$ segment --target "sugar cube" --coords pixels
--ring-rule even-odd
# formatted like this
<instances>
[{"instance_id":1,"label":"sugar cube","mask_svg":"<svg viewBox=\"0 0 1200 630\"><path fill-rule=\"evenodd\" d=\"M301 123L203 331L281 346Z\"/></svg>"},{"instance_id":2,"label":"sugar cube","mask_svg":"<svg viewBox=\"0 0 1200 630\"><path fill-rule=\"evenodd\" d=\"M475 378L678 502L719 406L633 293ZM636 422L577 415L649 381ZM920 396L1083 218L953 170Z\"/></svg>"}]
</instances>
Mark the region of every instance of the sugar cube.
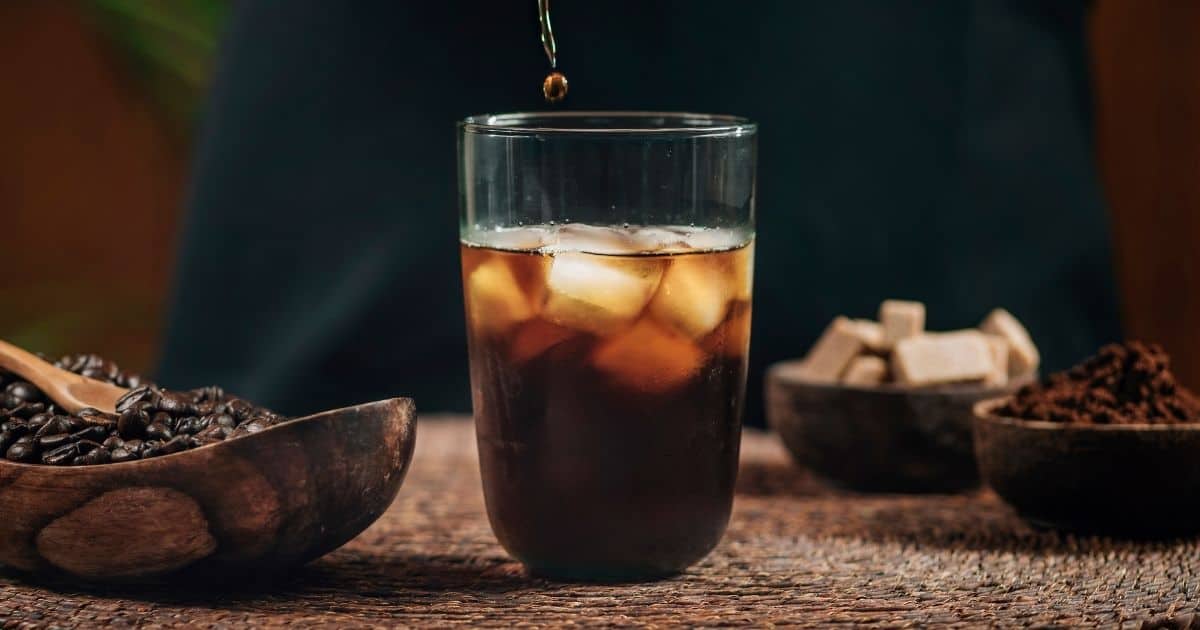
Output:
<instances>
[{"instance_id":1,"label":"sugar cube","mask_svg":"<svg viewBox=\"0 0 1200 630\"><path fill-rule=\"evenodd\" d=\"M805 378L814 382L835 383L853 358L861 353L864 346L853 323L848 318L840 316L834 319L811 349L800 370L800 374Z\"/></svg>"},{"instance_id":2,"label":"sugar cube","mask_svg":"<svg viewBox=\"0 0 1200 630\"><path fill-rule=\"evenodd\" d=\"M913 386L925 386L958 382L983 380L992 372L993 364L990 347L983 334L975 330L965 330L946 333L926 334L904 338L897 342L892 355L892 367L897 383Z\"/></svg>"},{"instance_id":3,"label":"sugar cube","mask_svg":"<svg viewBox=\"0 0 1200 630\"><path fill-rule=\"evenodd\" d=\"M1000 336L1006 339L1009 345L1008 364L1008 372L1011 377L1016 377L1030 375L1036 371L1040 362L1040 355L1027 330L1012 314L1001 308L997 308L986 317L979 327L983 332Z\"/></svg>"},{"instance_id":4,"label":"sugar cube","mask_svg":"<svg viewBox=\"0 0 1200 630\"><path fill-rule=\"evenodd\" d=\"M846 369L841 382L848 385L871 386L883 383L887 378L888 369L886 361L880 357L867 355L854 358Z\"/></svg>"},{"instance_id":5,"label":"sugar cube","mask_svg":"<svg viewBox=\"0 0 1200 630\"><path fill-rule=\"evenodd\" d=\"M922 302L895 300L886 300L880 305L879 320L883 330L883 343L886 348L892 348L899 340L920 334L924 330L925 320L925 306Z\"/></svg>"}]
</instances>

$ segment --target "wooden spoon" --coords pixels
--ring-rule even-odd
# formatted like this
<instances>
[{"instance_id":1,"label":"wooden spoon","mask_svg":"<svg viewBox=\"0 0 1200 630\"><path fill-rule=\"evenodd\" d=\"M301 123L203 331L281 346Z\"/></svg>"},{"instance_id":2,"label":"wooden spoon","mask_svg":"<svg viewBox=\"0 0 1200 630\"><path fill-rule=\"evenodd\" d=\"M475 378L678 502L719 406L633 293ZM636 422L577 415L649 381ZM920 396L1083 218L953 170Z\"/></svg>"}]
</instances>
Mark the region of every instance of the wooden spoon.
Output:
<instances>
[{"instance_id":1,"label":"wooden spoon","mask_svg":"<svg viewBox=\"0 0 1200 630\"><path fill-rule=\"evenodd\" d=\"M142 581L167 575L195 574L233 578L260 571L273 571L310 561L348 542L381 516L396 496L411 460L416 435L415 408L412 399L399 398L325 412L286 422L254 434L163 457L118 464L66 467L19 464L0 460L0 564L30 572L63 575L89 581Z\"/></svg>"},{"instance_id":2,"label":"wooden spoon","mask_svg":"<svg viewBox=\"0 0 1200 630\"><path fill-rule=\"evenodd\" d=\"M77 414L80 410L90 407L109 414L115 413L116 401L130 390L101 381L85 377L56 367L33 354L0 339L0 368L13 372L37 387L60 407L72 414Z\"/></svg>"}]
</instances>

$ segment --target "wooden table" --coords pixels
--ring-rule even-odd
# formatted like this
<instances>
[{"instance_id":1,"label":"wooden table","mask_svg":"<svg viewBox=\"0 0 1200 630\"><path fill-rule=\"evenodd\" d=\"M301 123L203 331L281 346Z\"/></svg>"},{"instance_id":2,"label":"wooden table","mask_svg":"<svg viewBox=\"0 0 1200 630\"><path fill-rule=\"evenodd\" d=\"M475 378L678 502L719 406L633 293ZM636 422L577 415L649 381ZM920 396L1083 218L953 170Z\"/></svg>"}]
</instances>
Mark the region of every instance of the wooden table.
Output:
<instances>
[{"instance_id":1,"label":"wooden table","mask_svg":"<svg viewBox=\"0 0 1200 630\"><path fill-rule=\"evenodd\" d=\"M1168 627L1200 627L1200 554L1195 541L1145 544L1066 536L1030 530L988 493L963 496L865 496L831 492L795 469L773 436L753 431L746 436L736 507L728 535L712 556L684 575L666 581L633 585L558 584L528 578L495 542L484 515L471 426L465 419L426 417L420 425L416 459L398 501L380 521L351 544L284 579L235 587L222 584L103 589L33 582L18 574L0 573L0 628L112 625L225 627L297 625L334 627L465 624L475 626L594 624L622 625L839 624L915 625L1142 625L1145 621L1170 622Z\"/></svg>"}]
</instances>

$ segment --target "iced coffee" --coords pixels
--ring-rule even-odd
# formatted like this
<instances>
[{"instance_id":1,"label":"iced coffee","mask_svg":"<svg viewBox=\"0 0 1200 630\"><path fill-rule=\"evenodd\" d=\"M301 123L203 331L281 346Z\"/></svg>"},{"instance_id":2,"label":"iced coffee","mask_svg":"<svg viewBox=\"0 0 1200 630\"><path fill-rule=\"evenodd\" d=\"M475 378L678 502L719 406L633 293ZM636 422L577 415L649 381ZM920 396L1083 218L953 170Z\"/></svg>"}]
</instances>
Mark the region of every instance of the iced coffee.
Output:
<instances>
[{"instance_id":1,"label":"iced coffee","mask_svg":"<svg viewBox=\"0 0 1200 630\"><path fill-rule=\"evenodd\" d=\"M604 226L562 224L465 232L461 248L468 324L474 409L487 510L494 531L506 550L537 572L562 577L621 579L674 573L701 559L719 542L729 518L736 472L750 328L753 245L749 230L661 226Z\"/></svg>"}]
</instances>

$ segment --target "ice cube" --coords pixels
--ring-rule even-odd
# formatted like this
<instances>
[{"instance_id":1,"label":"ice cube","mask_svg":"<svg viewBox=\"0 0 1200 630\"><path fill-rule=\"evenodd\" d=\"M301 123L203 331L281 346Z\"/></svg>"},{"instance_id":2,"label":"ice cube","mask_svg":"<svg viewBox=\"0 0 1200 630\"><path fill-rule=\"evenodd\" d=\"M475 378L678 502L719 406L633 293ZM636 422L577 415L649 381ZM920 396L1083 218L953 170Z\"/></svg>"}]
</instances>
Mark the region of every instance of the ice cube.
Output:
<instances>
[{"instance_id":1,"label":"ice cube","mask_svg":"<svg viewBox=\"0 0 1200 630\"><path fill-rule=\"evenodd\" d=\"M553 244L549 246L556 252L578 252L615 255L639 253L640 249L631 231L615 227L597 226L578 223L569 223L559 226L553 238Z\"/></svg>"},{"instance_id":2,"label":"ice cube","mask_svg":"<svg viewBox=\"0 0 1200 630\"><path fill-rule=\"evenodd\" d=\"M636 243L639 251L649 252L679 251L686 248L685 235L679 231L660 227L640 227L633 231L632 238Z\"/></svg>"},{"instance_id":3,"label":"ice cube","mask_svg":"<svg viewBox=\"0 0 1200 630\"><path fill-rule=\"evenodd\" d=\"M488 333L502 333L517 324L533 317L536 313L534 305L522 291L518 282L511 269L502 259L494 258L482 263L471 272L468 278L466 294L468 317L474 329Z\"/></svg>"},{"instance_id":4,"label":"ice cube","mask_svg":"<svg viewBox=\"0 0 1200 630\"><path fill-rule=\"evenodd\" d=\"M547 299L542 311L545 318L560 325L601 335L612 333L628 325L642 312L660 282L664 265L662 260L650 257L611 257L575 252L560 252L553 257L547 281Z\"/></svg>"},{"instance_id":5,"label":"ice cube","mask_svg":"<svg viewBox=\"0 0 1200 630\"><path fill-rule=\"evenodd\" d=\"M472 235L487 246L498 249L517 251L530 251L538 249L552 240L551 233L547 228L539 226L532 226L528 227L500 228L493 230Z\"/></svg>"},{"instance_id":6,"label":"ice cube","mask_svg":"<svg viewBox=\"0 0 1200 630\"><path fill-rule=\"evenodd\" d=\"M730 358L740 358L748 355L751 324L751 308L749 303L734 303L724 322L712 333L705 338L702 344L702 348L711 354L717 354Z\"/></svg>"},{"instance_id":7,"label":"ice cube","mask_svg":"<svg viewBox=\"0 0 1200 630\"><path fill-rule=\"evenodd\" d=\"M540 356L550 349L577 334L572 330L547 321L541 318L534 318L522 324L514 336L510 350L511 358L517 363L524 363Z\"/></svg>"},{"instance_id":8,"label":"ice cube","mask_svg":"<svg viewBox=\"0 0 1200 630\"><path fill-rule=\"evenodd\" d=\"M651 312L657 320L695 339L705 336L717 327L724 318L730 301L732 288L728 277L709 255L686 255L674 258L664 275L651 304Z\"/></svg>"},{"instance_id":9,"label":"ice cube","mask_svg":"<svg viewBox=\"0 0 1200 630\"><path fill-rule=\"evenodd\" d=\"M679 387L698 374L706 358L704 352L689 339L652 321L643 319L628 330L605 341L595 350L593 361L595 366L615 381L632 389L656 393L666 392Z\"/></svg>"}]
</instances>

